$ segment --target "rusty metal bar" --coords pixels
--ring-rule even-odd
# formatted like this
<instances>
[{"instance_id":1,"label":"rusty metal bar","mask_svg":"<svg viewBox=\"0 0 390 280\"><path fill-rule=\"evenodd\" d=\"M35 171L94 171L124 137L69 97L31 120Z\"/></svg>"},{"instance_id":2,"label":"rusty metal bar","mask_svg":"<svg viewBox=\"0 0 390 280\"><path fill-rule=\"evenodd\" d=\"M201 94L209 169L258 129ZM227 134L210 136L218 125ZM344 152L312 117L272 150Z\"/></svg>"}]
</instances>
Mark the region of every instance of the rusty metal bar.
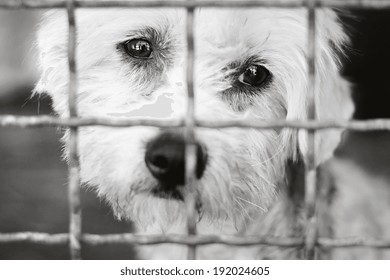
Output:
<instances>
[{"instance_id":1,"label":"rusty metal bar","mask_svg":"<svg viewBox=\"0 0 390 280\"><path fill-rule=\"evenodd\" d=\"M307 130L307 152L305 160L305 219L305 255L306 259L315 259L315 247L317 239L317 233L316 200L317 187L316 176L317 175L316 168L316 134L315 130ZM308 105L307 120L316 120L316 70L315 66L316 60L316 0L312 0L307 3L308 23L308 56L307 60L308 66Z\"/></svg>"},{"instance_id":2,"label":"rusty metal bar","mask_svg":"<svg viewBox=\"0 0 390 280\"><path fill-rule=\"evenodd\" d=\"M367 131L390 130L390 119L378 119L362 121L356 120L349 121L345 120L273 120L267 121L261 120L249 119L247 120L237 120L205 121L195 120L196 127L209 128L229 128L233 127L247 129L281 129L285 128L294 129L318 130L337 129L344 129L356 131ZM50 116L26 116L0 115L0 127L18 127L22 128L29 127L42 127L49 126L70 127L97 126L120 127L143 126L148 126L165 128L172 127L183 127L185 124L184 120L176 120L166 121L138 119L123 119L101 118L61 118Z\"/></svg>"},{"instance_id":3,"label":"rusty metal bar","mask_svg":"<svg viewBox=\"0 0 390 280\"><path fill-rule=\"evenodd\" d=\"M195 125L194 118L195 105L194 86L194 56L195 58L194 49L194 8L188 8L186 17L187 51L186 77L187 87L187 108L185 122L185 139L186 143L185 152L185 172L186 184L188 191L186 198L187 218L187 234L190 236L196 235L197 231L196 226L197 220L196 201L198 200L195 185L194 187L196 163L197 161L196 156L195 133L194 129ZM188 249L187 259L193 260L196 259L196 246L191 244Z\"/></svg>"},{"instance_id":4,"label":"rusty metal bar","mask_svg":"<svg viewBox=\"0 0 390 280\"><path fill-rule=\"evenodd\" d=\"M70 254L72 259L81 259L81 239L82 235L81 222L81 211L80 188L80 174L78 150L78 127L70 127L68 142L69 156L68 160L69 178L68 189L69 213L70 217L69 230L69 238ZM77 77L76 54L77 36L74 0L67 0L68 29L68 56L69 78L68 104L69 114L70 117L77 117Z\"/></svg>"},{"instance_id":5,"label":"rusty metal bar","mask_svg":"<svg viewBox=\"0 0 390 280\"><path fill-rule=\"evenodd\" d=\"M115 0L96 1L88 0L75 0L75 7L82 8L98 8L121 7L181 7L185 8L206 7L232 8L233 7L268 7L291 8L303 7L306 6L308 0L232 0L228 1L224 0L166 0L137 1ZM376 9L381 9L390 8L390 0L318 0L316 3L317 7L353 8ZM3 0L0 4L0 8L15 9L31 9L54 8L66 8L66 0Z\"/></svg>"}]
</instances>

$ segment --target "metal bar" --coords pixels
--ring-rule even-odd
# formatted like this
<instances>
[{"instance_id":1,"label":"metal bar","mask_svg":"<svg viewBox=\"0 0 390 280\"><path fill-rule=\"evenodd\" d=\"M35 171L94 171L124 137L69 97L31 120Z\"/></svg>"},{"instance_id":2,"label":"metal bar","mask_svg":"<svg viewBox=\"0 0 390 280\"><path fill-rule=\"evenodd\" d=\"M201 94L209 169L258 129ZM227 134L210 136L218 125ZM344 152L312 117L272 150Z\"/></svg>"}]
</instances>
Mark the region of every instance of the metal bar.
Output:
<instances>
[{"instance_id":1,"label":"metal bar","mask_svg":"<svg viewBox=\"0 0 390 280\"><path fill-rule=\"evenodd\" d=\"M182 7L186 8L205 7L217 7L221 8L244 7L268 7L291 8L303 7L307 5L307 0L232 0L228 1L224 0L154 0L149 1L145 0L136 1L116 0L97 1L87 0L74 0L75 7L82 8L97 8L120 7ZM383 9L390 8L390 0L320 0L315 4L319 7L352 8L377 9ZM66 8L66 0L3 0L0 4L0 8L15 9L22 9L62 8Z\"/></svg>"},{"instance_id":2,"label":"metal bar","mask_svg":"<svg viewBox=\"0 0 390 280\"><path fill-rule=\"evenodd\" d=\"M132 245L148 245L166 243L178 244L191 246L198 245L221 244L236 246L267 245L273 246L290 247L303 246L303 238L289 237L255 236L240 237L219 235L218 236L208 235L179 235L175 234L165 235L138 235L129 233L119 234L109 234L101 235L84 233L82 239L83 243L90 245L129 244ZM69 234L63 233L57 234L53 234L34 232L19 232L17 233L4 233L0 234L0 244L23 242L27 242L35 244L48 245L66 245L69 241Z\"/></svg>"},{"instance_id":3,"label":"metal bar","mask_svg":"<svg viewBox=\"0 0 390 280\"><path fill-rule=\"evenodd\" d=\"M186 17L187 51L186 71L187 93L187 108L185 122L185 141L186 145L185 150L185 171L186 185L188 189L188 192L186 196L187 220L187 234L190 236L196 235L197 231L196 226L197 220L196 201L198 200L195 186L194 186L197 157L195 141L195 133L194 128L195 124L194 119L195 102L194 89L194 56L195 58L194 49L194 8L188 8ZM196 259L196 246L194 245L188 247L187 259L193 260Z\"/></svg>"},{"instance_id":4,"label":"metal bar","mask_svg":"<svg viewBox=\"0 0 390 280\"><path fill-rule=\"evenodd\" d=\"M70 221L69 226L69 237L70 255L72 259L81 259L81 239L82 235L81 222L81 212L80 189L80 175L78 151L78 127L70 127L70 130L68 142L69 156L68 160L69 178L68 190L69 208ZM76 51L77 37L74 0L68 0L67 3L68 25L68 55L69 77L69 81L68 104L70 117L77 117L77 88Z\"/></svg>"},{"instance_id":5,"label":"metal bar","mask_svg":"<svg viewBox=\"0 0 390 280\"><path fill-rule=\"evenodd\" d=\"M317 185L316 178L317 174L316 169L316 157L315 148L316 144L315 139L316 137L315 130L307 130L307 152L305 160L305 215L306 219L305 224L306 225L305 232L305 255L306 259L315 259L315 246L317 238L317 218L315 214L316 206L316 201ZM315 77L316 73L315 63L316 61L316 0L312 0L307 3L308 21L308 56L307 60L308 66L308 107L307 120L316 120L316 89L315 91L316 81Z\"/></svg>"},{"instance_id":6,"label":"metal bar","mask_svg":"<svg viewBox=\"0 0 390 280\"><path fill-rule=\"evenodd\" d=\"M0 244L14 243L23 242L27 242L32 244L53 245L60 245L67 244L69 240L69 234L67 233L54 234L35 232L17 232L15 233L0 233Z\"/></svg>"},{"instance_id":7,"label":"metal bar","mask_svg":"<svg viewBox=\"0 0 390 280\"><path fill-rule=\"evenodd\" d=\"M138 119L112 118L103 118L99 117L95 118L79 118L75 117L71 118L60 118L47 115L39 116L27 116L5 115L0 115L0 127L37 127L54 126L67 127L90 126L98 126L121 127L137 126L170 127L180 127L184 126L184 120L166 120L162 121L158 120Z\"/></svg>"},{"instance_id":8,"label":"metal bar","mask_svg":"<svg viewBox=\"0 0 390 280\"><path fill-rule=\"evenodd\" d=\"M268 0L238 1L140 1L136 2L120 1L47 1L26 0L17 2L7 0L0 3L0 8L53 8L66 7L68 12L69 28L69 41L68 45L69 57L69 119L62 119L51 117L26 117L0 116L0 126L21 126L21 127L50 125L70 127L69 148L69 191L70 213L70 229L69 234L22 233L10 234L0 234L0 243L25 241L42 244L61 244L69 242L71 251L71 258L76 259L81 259L81 241L94 245L115 243L146 244L173 243L189 245L189 258L194 260L196 246L216 243L239 246L264 244L291 247L305 245L307 258L311 259L315 257L315 246L332 247L353 247L357 246L381 248L390 248L390 241L357 238L347 239L334 239L318 238L316 232L315 202L316 194L315 147L315 130L322 129L339 128L364 131L375 130L390 130L390 122L386 120L362 121L315 121L315 104L314 100L315 76L315 8L322 6L372 8L390 8L390 1L347 0L297 1L272 1ZM295 128L308 129L308 138L307 173L305 177L305 207L307 222L307 227L304 240L299 238L252 237L196 236L196 195L191 196L188 206L188 236L171 235L167 236L138 236L130 234L104 236L89 234L81 235L81 210L79 190L78 127L87 125L127 126L146 125L165 127L186 125L186 181L190 187L193 180L196 163L196 152L194 130L195 126L214 128L233 127L266 129L283 128ZM310 120L306 122L283 121L265 122L253 121L253 123L246 121L204 122L194 120L193 63L193 8L197 6L214 7L252 7L256 6L289 7L300 7L308 4L309 10L309 91L313 96L308 116ZM77 91L77 80L75 54L76 48L76 28L74 11L75 7L113 7L188 7L187 32L187 44L188 56L187 65L188 109L185 121L177 121L167 122L140 120L87 119L77 119L76 95Z\"/></svg>"},{"instance_id":9,"label":"metal bar","mask_svg":"<svg viewBox=\"0 0 390 280\"><path fill-rule=\"evenodd\" d=\"M304 245L304 239L299 237L253 236L230 236L220 235L216 236L212 235L198 235L194 236L182 235L139 235L126 233L124 234L109 234L101 235L84 233L82 239L83 243L94 246L116 244L141 245L146 245L166 243L186 245L195 245L199 246L213 244L221 244L235 246L248 246L261 245L287 247L299 247ZM0 233L0 244L27 242L33 244L45 245L49 246L54 245L66 245L69 241L69 233L64 233L54 234L35 232L19 232L15 233ZM350 248L361 247L381 249L390 249L390 240L382 240L373 238L355 237L337 238L333 239L319 237L316 245L325 248Z\"/></svg>"},{"instance_id":10,"label":"metal bar","mask_svg":"<svg viewBox=\"0 0 390 280\"><path fill-rule=\"evenodd\" d=\"M214 129L212 128L226 128L261 129L281 129L285 128L292 129L320 130L335 129L343 129L357 131L365 131L390 130L390 119L377 119L364 121L354 120L349 121L345 120L273 120L267 121L261 120L250 119L246 120L234 120L212 121L205 121L195 120L195 127ZM137 119L92 118L61 118L50 116L25 116L3 115L0 118L0 127L21 127L19 128L32 127L59 126L59 127L94 126L122 127L143 126L148 126L165 128L172 127L183 127L186 123L182 120L172 120L168 121Z\"/></svg>"},{"instance_id":11,"label":"metal bar","mask_svg":"<svg viewBox=\"0 0 390 280\"><path fill-rule=\"evenodd\" d=\"M181 235L173 234L162 236L141 235L123 234L99 235L85 234L85 242L92 245L101 245L114 243L124 243L140 245L168 243L179 244L193 246L198 246L214 244L221 244L235 246L242 246L265 245L285 247L295 247L303 245L303 238L295 237L284 237L262 236L249 236L243 237L223 235Z\"/></svg>"}]
</instances>

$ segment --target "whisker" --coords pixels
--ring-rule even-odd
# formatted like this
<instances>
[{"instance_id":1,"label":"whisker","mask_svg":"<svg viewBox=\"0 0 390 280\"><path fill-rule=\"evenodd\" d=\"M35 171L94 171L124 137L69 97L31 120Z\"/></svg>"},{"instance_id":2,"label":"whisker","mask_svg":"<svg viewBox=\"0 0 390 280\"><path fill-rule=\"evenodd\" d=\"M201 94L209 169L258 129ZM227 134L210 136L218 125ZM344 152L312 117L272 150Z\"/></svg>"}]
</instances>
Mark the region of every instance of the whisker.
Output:
<instances>
[{"instance_id":1,"label":"whisker","mask_svg":"<svg viewBox=\"0 0 390 280\"><path fill-rule=\"evenodd\" d=\"M261 210L265 213L267 212L267 210L260 206L254 203L240 197L237 198L239 199L250 204L255 207Z\"/></svg>"}]
</instances>

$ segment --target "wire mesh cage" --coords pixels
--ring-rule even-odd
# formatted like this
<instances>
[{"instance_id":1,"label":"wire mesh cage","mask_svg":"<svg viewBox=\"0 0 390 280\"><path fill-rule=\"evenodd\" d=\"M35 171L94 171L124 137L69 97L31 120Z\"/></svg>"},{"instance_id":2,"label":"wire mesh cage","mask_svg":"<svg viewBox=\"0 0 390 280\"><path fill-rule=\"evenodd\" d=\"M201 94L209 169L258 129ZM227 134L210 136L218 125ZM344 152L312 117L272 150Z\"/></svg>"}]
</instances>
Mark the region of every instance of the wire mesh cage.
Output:
<instances>
[{"instance_id":1,"label":"wire mesh cage","mask_svg":"<svg viewBox=\"0 0 390 280\"><path fill-rule=\"evenodd\" d=\"M34 232L0 233L0 243L25 241L40 244L69 244L72 259L81 259L81 244L97 245L119 243L138 245L169 243L188 245L188 259L196 259L197 246L212 244L222 244L236 246L268 245L286 247L303 247L306 259L314 259L316 248L335 248L360 246L390 249L390 241L364 238L332 239L318 236L318 218L316 214L317 193L315 139L316 131L331 129L343 129L361 131L390 130L390 121L382 119L366 121L346 121L342 120L326 121L316 120L315 104L316 64L316 10L321 7L355 7L371 9L390 8L390 1L378 0L363 1L359 0L283 0L279 1L261 0L214 1L204 0L132 1L103 1L69 0L65 1L25 0L13 1L7 0L0 3L0 9L30 9L61 8L67 10L69 31L68 44L68 56L69 80L68 103L69 118L61 118L49 116L24 116L4 115L0 116L0 126L29 127L54 126L71 128L68 142L69 152L69 210L70 221L68 233L53 234ZM186 185L193 185L196 162L196 153L195 140L196 128L225 128L238 127L244 129L269 129L282 128L308 130L308 153L305 163L305 198L304 202L305 214L305 226L304 235L300 237L256 236L245 237L208 235L198 235L196 227L197 222L195 206L196 194L192 194L186 199L187 215L187 235L163 235L111 234L102 235L82 233L80 190L80 169L78 145L78 129L83 126L129 127L133 126L172 127L184 127L185 133ZM199 7L273 7L288 8L305 7L308 12L308 55L307 59L309 88L309 115L307 121L289 121L285 120L269 121L200 121L195 118L194 74L194 55L196 51L194 43L194 9ZM188 103L185 118L174 121L139 119L79 118L76 100L78 86L77 59L76 61L77 24L76 9L119 7L127 8L144 7L158 7L185 8L187 12L186 23L187 44L186 54L187 65L186 76L187 99Z\"/></svg>"}]
</instances>

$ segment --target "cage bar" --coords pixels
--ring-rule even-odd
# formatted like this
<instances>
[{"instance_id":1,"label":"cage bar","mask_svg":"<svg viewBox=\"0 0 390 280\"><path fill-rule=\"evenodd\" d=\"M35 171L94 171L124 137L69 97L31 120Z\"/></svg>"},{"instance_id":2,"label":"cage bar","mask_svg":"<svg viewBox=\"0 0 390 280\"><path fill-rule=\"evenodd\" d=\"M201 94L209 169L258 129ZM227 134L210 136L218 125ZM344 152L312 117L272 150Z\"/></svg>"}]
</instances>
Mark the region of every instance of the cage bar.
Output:
<instances>
[{"instance_id":1,"label":"cage bar","mask_svg":"<svg viewBox=\"0 0 390 280\"><path fill-rule=\"evenodd\" d=\"M185 170L186 186L188 189L187 197L185 201L187 210L187 234L190 236L196 235L197 231L196 229L197 217L196 204L198 195L196 192L196 188L193 187L195 179L195 172L197 159L196 156L195 133L194 128L195 124L194 119L195 104L194 87L194 9L191 7L187 9L186 20L187 61L186 68L187 96L187 108L185 122L185 144L186 142L185 151ZM196 259L196 246L191 244L188 249L187 259L193 260Z\"/></svg>"},{"instance_id":2,"label":"cage bar","mask_svg":"<svg viewBox=\"0 0 390 280\"><path fill-rule=\"evenodd\" d=\"M81 238L82 234L81 223L81 210L80 187L80 172L78 150L78 127L70 127L69 132L68 144L69 150L69 157L68 161L69 177L68 193L69 197L68 201L69 205L69 239L70 255L72 259L81 259ZM68 29L68 55L69 77L68 108L70 117L77 117L77 80L76 51L77 37L75 13L75 6L73 0L67 0Z\"/></svg>"},{"instance_id":3,"label":"cage bar","mask_svg":"<svg viewBox=\"0 0 390 280\"><path fill-rule=\"evenodd\" d=\"M317 130L334 129L344 129L360 131L390 130L390 120L384 119L364 121L316 120L315 103L315 71L316 31L315 22L316 8L324 7L379 9L390 8L390 0L233 0L229 1L219 0L203 0L131 1L117 0L96 2L89 0L3 0L0 4L0 9L67 8L69 29L68 40L69 87L69 118L60 118L49 116L22 116L0 115L0 127L23 127L59 126L69 128L69 206L70 216L69 233L54 234L33 232L0 233L0 244L16 242L27 242L44 245L69 244L72 259L81 259L81 242L92 245L115 244L120 243L138 245L169 243L187 245L189 249L188 259L196 259L196 246L212 244L220 244L240 246L267 245L285 247L304 247L306 259L315 259L315 247L330 248L369 247L379 249L390 249L390 240L383 240L360 237L354 237L333 239L317 237L317 222L315 213L316 203L315 135ZM306 229L303 237L249 236L242 237L230 236L196 235L196 209L197 193L191 193L187 204L187 235L166 235L146 236L131 234L110 234L106 235L82 234L81 226L80 179L78 148L78 127L93 125L116 127L144 126L165 127L184 127L186 144L186 181L190 192L193 181L196 162L195 127L211 128L227 128L232 127L264 129L286 128L308 130L308 151L306 159L305 186L305 201ZM308 61L310 106L307 121L288 121L284 120L262 121L257 120L197 121L194 116L194 31L193 12L195 7L272 7L289 8L306 7L308 11ZM94 8L123 7L181 7L187 9L187 90L188 104L185 119L170 121L155 121L140 119L79 118L77 112L77 83L76 50L77 35L75 13L75 8Z\"/></svg>"},{"instance_id":4,"label":"cage bar","mask_svg":"<svg viewBox=\"0 0 390 280\"><path fill-rule=\"evenodd\" d=\"M305 255L306 259L315 259L315 247L317 239L317 227L315 211L316 207L316 190L317 186L316 177L316 165L315 140L316 134L315 130L307 130L307 153L305 161L305 213L306 217L305 240ZM307 119L312 120L316 120L316 76L316 70L315 65L316 61L316 0L309 1L307 6L308 18L308 56L307 60L308 68L308 106Z\"/></svg>"},{"instance_id":5,"label":"cage bar","mask_svg":"<svg viewBox=\"0 0 390 280\"><path fill-rule=\"evenodd\" d=\"M376 131L381 130L386 131L390 130L390 119L356 120L289 120L272 120L268 121L260 120L223 120L219 121L207 120L195 120L195 127L214 129L212 128L226 128L261 129L297 129L316 130L339 129L344 129L354 131ZM95 126L121 127L146 126L165 128L183 127L185 124L184 120L161 120L133 119L124 119L101 118L102 117L93 118L89 117L85 118L61 118L50 116L28 116L0 115L0 127L20 127L18 128L51 126L60 127L72 127Z\"/></svg>"},{"instance_id":6,"label":"cage bar","mask_svg":"<svg viewBox=\"0 0 390 280\"><path fill-rule=\"evenodd\" d=\"M310 0L232 0L228 1L220 0L163 0L144 0L137 1L115 0L108 0L96 2L92 0L74 0L75 7L82 8L98 8L127 7L181 7L185 8L206 7L217 7L221 8L236 7L269 7L292 8L305 7ZM352 8L381 9L390 8L390 0L318 0L315 4L319 7ZM3 0L0 4L0 8L17 9L32 9L55 8L62 8L66 7L66 0L21 0L17 1L13 0Z\"/></svg>"},{"instance_id":7,"label":"cage bar","mask_svg":"<svg viewBox=\"0 0 390 280\"><path fill-rule=\"evenodd\" d=\"M119 234L106 234L105 235L84 233L82 237L82 242L89 245L96 246L117 244L134 245L148 245L168 243L186 245L195 245L200 246L214 244L222 244L232 246L250 246L261 245L285 247L300 247L304 246L304 239L300 237L272 236L247 236L243 237L219 235L196 235L192 236L171 234L172 235L139 235L127 233ZM54 245L66 245L69 241L69 234L65 233L53 234L37 232L18 232L14 233L0 233L0 244L16 243L27 242L33 244L49 246ZM390 249L390 240L384 240L372 238L356 237L334 238L329 238L319 237L317 241L317 246L323 248L351 248L362 247L380 249Z\"/></svg>"}]
</instances>

